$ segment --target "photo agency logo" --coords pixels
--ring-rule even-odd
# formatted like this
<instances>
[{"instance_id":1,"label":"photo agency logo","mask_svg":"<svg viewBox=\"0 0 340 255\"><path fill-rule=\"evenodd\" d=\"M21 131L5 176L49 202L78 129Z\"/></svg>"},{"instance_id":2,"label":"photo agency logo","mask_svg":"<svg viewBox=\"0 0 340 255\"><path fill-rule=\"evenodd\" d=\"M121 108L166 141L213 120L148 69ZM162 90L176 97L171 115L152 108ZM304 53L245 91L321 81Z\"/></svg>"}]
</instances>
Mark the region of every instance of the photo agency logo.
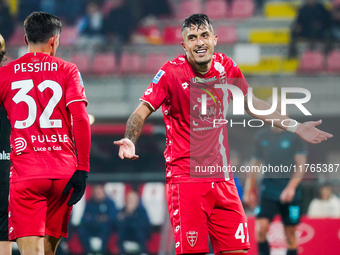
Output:
<instances>
[{"instance_id":1,"label":"photo agency logo","mask_svg":"<svg viewBox=\"0 0 340 255\"><path fill-rule=\"evenodd\" d=\"M232 116L241 116L245 115L245 104L244 100L247 100L249 112L255 115L262 116L268 116L273 113L278 109L281 109L280 114L283 115L287 115L287 105L293 105L299 109L305 116L310 116L312 115L304 105L309 102L311 98L311 94L309 90L304 88L292 87L272 88L272 102L269 109L256 109L253 100L253 88L249 87L246 95L237 85L225 84L215 84L209 88L198 88L201 92L199 96L195 95L198 102L191 107L195 116L195 109L196 111L197 118L204 122L210 122L213 129L222 125L238 126L261 127L266 123L273 127L275 126L275 122L280 121L282 126L289 127L295 127L298 123L294 120L288 119L281 121L278 119L267 118L262 120L256 118L239 120L235 121L231 118L226 119L229 103L229 99L232 98L232 105L233 107ZM193 121L193 126L197 125L198 121ZM294 97L299 96L299 98Z\"/></svg>"}]
</instances>

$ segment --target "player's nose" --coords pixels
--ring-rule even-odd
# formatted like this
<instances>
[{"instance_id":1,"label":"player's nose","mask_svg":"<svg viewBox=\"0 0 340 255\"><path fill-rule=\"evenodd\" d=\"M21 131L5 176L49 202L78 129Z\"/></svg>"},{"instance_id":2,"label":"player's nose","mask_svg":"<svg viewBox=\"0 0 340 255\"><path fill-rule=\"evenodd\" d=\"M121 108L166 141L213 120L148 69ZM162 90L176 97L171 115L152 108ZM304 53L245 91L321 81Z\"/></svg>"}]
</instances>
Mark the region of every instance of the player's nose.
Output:
<instances>
[{"instance_id":1,"label":"player's nose","mask_svg":"<svg viewBox=\"0 0 340 255\"><path fill-rule=\"evenodd\" d=\"M200 38L199 37L196 41L196 46L203 46L204 44L203 40Z\"/></svg>"}]
</instances>

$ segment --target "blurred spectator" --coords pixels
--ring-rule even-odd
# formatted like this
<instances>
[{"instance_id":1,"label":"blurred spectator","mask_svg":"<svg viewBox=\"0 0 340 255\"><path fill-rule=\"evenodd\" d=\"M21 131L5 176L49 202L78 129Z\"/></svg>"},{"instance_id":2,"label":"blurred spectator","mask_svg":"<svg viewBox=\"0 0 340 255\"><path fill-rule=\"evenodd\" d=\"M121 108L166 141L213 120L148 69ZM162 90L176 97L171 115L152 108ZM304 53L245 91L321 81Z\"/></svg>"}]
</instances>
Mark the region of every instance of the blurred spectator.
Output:
<instances>
[{"instance_id":1,"label":"blurred spectator","mask_svg":"<svg viewBox=\"0 0 340 255\"><path fill-rule=\"evenodd\" d=\"M2 35L6 41L9 40L10 36L12 35L14 28L14 22L9 10L6 0L0 0L0 31Z\"/></svg>"},{"instance_id":2,"label":"blurred spectator","mask_svg":"<svg viewBox=\"0 0 340 255\"><path fill-rule=\"evenodd\" d=\"M143 5L143 16L153 15L158 16L169 16L171 13L171 9L168 3L168 0L138 0L136 1L141 1Z\"/></svg>"},{"instance_id":3,"label":"blurred spectator","mask_svg":"<svg viewBox=\"0 0 340 255\"><path fill-rule=\"evenodd\" d=\"M326 184L321 187L319 191L319 198L314 198L311 202L309 206L307 215L312 218L340 218L340 199L334 194L333 193L331 186Z\"/></svg>"},{"instance_id":4,"label":"blurred spectator","mask_svg":"<svg viewBox=\"0 0 340 255\"><path fill-rule=\"evenodd\" d=\"M291 33L291 42L289 48L289 57L295 57L297 54L296 44L298 39L302 38L308 40L310 44L310 48L313 49L316 41L325 41L329 40L330 36L331 16L329 11L325 8L323 4L319 3L318 0L305 0L305 4L299 9L298 15L293 25Z\"/></svg>"},{"instance_id":5,"label":"blurred spectator","mask_svg":"<svg viewBox=\"0 0 340 255\"><path fill-rule=\"evenodd\" d=\"M63 19L67 25L74 25L79 18L80 17L85 14L86 8L86 3L89 1L81 0L55 0L57 3L57 10L58 16L62 17ZM100 3L103 1L101 0L96 1Z\"/></svg>"},{"instance_id":6,"label":"blurred spectator","mask_svg":"<svg viewBox=\"0 0 340 255\"><path fill-rule=\"evenodd\" d=\"M103 184L93 184L91 191L91 199L87 202L81 223L79 227L79 234L80 240L83 246L86 253L95 252L99 252L103 254L108 253L107 249L107 245L112 232L116 227L117 214L117 210L114 202L106 195Z\"/></svg>"},{"instance_id":7,"label":"blurred spectator","mask_svg":"<svg viewBox=\"0 0 340 255\"><path fill-rule=\"evenodd\" d=\"M138 29L134 34L132 39L132 43L137 44L149 44L160 45L162 42L161 32L157 25L158 20L153 16L149 16L141 20L140 25Z\"/></svg>"},{"instance_id":8,"label":"blurred spectator","mask_svg":"<svg viewBox=\"0 0 340 255\"><path fill-rule=\"evenodd\" d=\"M19 11L18 18L20 22L23 22L25 20L28 15L35 11L39 11L40 0L20 0L19 3Z\"/></svg>"},{"instance_id":9,"label":"blurred spectator","mask_svg":"<svg viewBox=\"0 0 340 255\"><path fill-rule=\"evenodd\" d=\"M86 8L86 13L81 19L78 24L79 32L80 37L77 45L81 48L87 47L92 48L101 46L104 42L103 29L103 25L104 19L99 2L95 0L88 1Z\"/></svg>"},{"instance_id":10,"label":"blurred spectator","mask_svg":"<svg viewBox=\"0 0 340 255\"><path fill-rule=\"evenodd\" d=\"M57 8L58 0L40 0L40 2L39 7L40 11L46 12L54 15L58 15L57 10Z\"/></svg>"},{"instance_id":11,"label":"blurred spectator","mask_svg":"<svg viewBox=\"0 0 340 255\"><path fill-rule=\"evenodd\" d=\"M340 3L339 0L336 4L335 2L332 9L332 28L331 32L332 34L332 38L337 40L340 41Z\"/></svg>"},{"instance_id":12,"label":"blurred spectator","mask_svg":"<svg viewBox=\"0 0 340 255\"><path fill-rule=\"evenodd\" d=\"M126 43L129 39L131 34L138 24L138 19L134 16L133 16L132 12L127 3L127 1L121 0L109 0L111 8L110 12L107 15L104 20L104 31L108 36L118 37L118 41L119 40Z\"/></svg>"},{"instance_id":13,"label":"blurred spectator","mask_svg":"<svg viewBox=\"0 0 340 255\"><path fill-rule=\"evenodd\" d=\"M132 191L127 194L126 201L126 205L118 215L118 235L119 237L118 242L121 255L122 254L140 254L147 253L146 244L149 239L150 235L150 227L151 229L150 221L145 208L141 203L138 193L134 191Z\"/></svg>"}]
</instances>

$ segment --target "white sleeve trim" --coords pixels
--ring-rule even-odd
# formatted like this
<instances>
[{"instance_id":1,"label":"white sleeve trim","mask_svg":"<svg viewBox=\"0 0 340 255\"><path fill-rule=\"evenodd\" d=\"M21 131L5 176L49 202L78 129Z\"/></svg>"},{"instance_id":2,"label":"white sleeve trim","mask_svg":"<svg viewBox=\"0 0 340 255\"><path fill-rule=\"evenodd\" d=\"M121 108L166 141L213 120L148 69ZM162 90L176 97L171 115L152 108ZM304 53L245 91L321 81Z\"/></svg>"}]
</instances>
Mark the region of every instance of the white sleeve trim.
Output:
<instances>
[{"instance_id":1,"label":"white sleeve trim","mask_svg":"<svg viewBox=\"0 0 340 255\"><path fill-rule=\"evenodd\" d=\"M145 100L140 98L139 100L148 104L149 106L150 104L150 106L154 112L156 111L155 108L153 108L152 104L149 102Z\"/></svg>"},{"instance_id":2,"label":"white sleeve trim","mask_svg":"<svg viewBox=\"0 0 340 255\"><path fill-rule=\"evenodd\" d=\"M149 106L153 109L154 113L156 111L154 107L153 107L151 103L145 100L140 98L140 101L144 102L148 104L149 104Z\"/></svg>"},{"instance_id":3,"label":"white sleeve trim","mask_svg":"<svg viewBox=\"0 0 340 255\"><path fill-rule=\"evenodd\" d=\"M70 103L82 101L86 102L88 105L88 101L84 99L79 99L77 100L73 100L67 103L66 106L67 107Z\"/></svg>"}]
</instances>

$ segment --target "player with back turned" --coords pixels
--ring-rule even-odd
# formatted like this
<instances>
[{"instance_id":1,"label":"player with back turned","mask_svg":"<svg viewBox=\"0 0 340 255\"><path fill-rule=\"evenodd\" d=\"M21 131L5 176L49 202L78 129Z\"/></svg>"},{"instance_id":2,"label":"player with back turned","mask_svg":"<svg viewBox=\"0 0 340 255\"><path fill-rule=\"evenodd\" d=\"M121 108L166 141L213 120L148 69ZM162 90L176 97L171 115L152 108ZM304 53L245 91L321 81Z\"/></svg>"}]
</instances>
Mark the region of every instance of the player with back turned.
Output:
<instances>
[{"instance_id":1,"label":"player with back turned","mask_svg":"<svg viewBox=\"0 0 340 255\"><path fill-rule=\"evenodd\" d=\"M10 133L10 126L9 122L7 118L7 114L2 105L0 108L0 169L1 173L0 184L0 255L12 255L12 245L8 238L8 206L9 184L10 158L9 156L10 152L10 145L9 141ZM0 33L0 68L5 60L5 40Z\"/></svg>"},{"instance_id":2,"label":"player with back turned","mask_svg":"<svg viewBox=\"0 0 340 255\"><path fill-rule=\"evenodd\" d=\"M10 156L11 160L9 212L9 240L16 240L22 255L28 254L33 255L54 254L62 237L67 237L67 229L72 207L84 194L89 168L90 138L90 127L89 120L86 110L87 101L82 80L79 71L75 65L54 57L59 44L59 39L62 27L60 20L55 16L42 12L33 12L24 21L25 40L28 45L28 53L0 69L0 104L4 104L11 126L11 152Z\"/></svg>"},{"instance_id":3,"label":"player with back turned","mask_svg":"<svg viewBox=\"0 0 340 255\"><path fill-rule=\"evenodd\" d=\"M214 48L217 43L217 39L211 22L205 14L193 14L182 23L183 48L186 53L163 65L141 98L141 103L128 119L124 138L113 143L120 146L119 157L134 160L138 158L135 152L135 144L141 132L144 123L148 116L162 106L167 138L166 149L164 154L166 163L166 186L168 209L173 230L177 255L189 253L202 254L209 252L208 245L208 239L210 235L215 254L225 253L236 254L245 254L250 247L248 238L246 217L232 177L229 172L200 176L192 172L192 167L217 165L222 166L230 165L229 150L226 125L219 125L211 128L211 116L201 114L197 105L198 98L191 94L200 91L206 92L212 99L206 101L206 107L215 119L224 119L230 97L226 90L212 86L215 83L219 84L229 82L237 87L245 94L244 105L247 113L268 123L267 119L279 119L275 123L279 128L287 130L280 122L288 118L277 112L264 116L256 115L249 110L247 96L248 85L236 63L222 53L214 53ZM296 130L297 135L312 143L319 143L333 136L314 127L322 122L306 122L299 125ZM255 109L270 109L269 105L253 96L252 101Z\"/></svg>"},{"instance_id":4,"label":"player with back turned","mask_svg":"<svg viewBox=\"0 0 340 255\"><path fill-rule=\"evenodd\" d=\"M270 247L266 237L270 223L273 219L275 215L280 214L284 227L287 245L287 255L298 255L298 246L296 234L296 230L301 218L302 192L300 185L305 171L305 165L307 161L307 144L301 139L293 134L274 127L266 127L256 133L254 139L254 151L251 165L261 169L261 165L276 167L282 166L286 167L295 166L298 170L293 173L285 172L264 173L259 189L259 195L260 199L259 206L255 209L256 219L256 223L255 232L258 245L259 255L270 255ZM255 207L256 201L255 190L258 173L253 172L246 180L243 202L251 208ZM280 109L280 101L277 109Z\"/></svg>"}]
</instances>

